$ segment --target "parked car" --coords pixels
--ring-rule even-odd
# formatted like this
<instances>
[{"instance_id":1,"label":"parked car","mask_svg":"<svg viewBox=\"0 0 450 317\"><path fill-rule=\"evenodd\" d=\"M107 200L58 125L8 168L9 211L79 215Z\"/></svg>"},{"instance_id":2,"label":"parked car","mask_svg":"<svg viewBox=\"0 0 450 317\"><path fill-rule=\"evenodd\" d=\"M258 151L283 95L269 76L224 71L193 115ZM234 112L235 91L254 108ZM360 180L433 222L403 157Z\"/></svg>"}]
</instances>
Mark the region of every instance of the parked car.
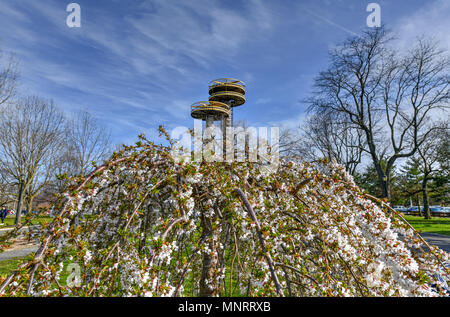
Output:
<instances>
[{"instance_id":1,"label":"parked car","mask_svg":"<svg viewBox=\"0 0 450 317\"><path fill-rule=\"evenodd\" d=\"M407 208L403 206L394 206L394 210L398 211L399 212L406 212L407 210Z\"/></svg>"},{"instance_id":2,"label":"parked car","mask_svg":"<svg viewBox=\"0 0 450 317\"><path fill-rule=\"evenodd\" d=\"M417 212L419 211L419 207L417 206L414 206L410 207L406 210L409 212ZM422 211L422 208L421 209Z\"/></svg>"},{"instance_id":3,"label":"parked car","mask_svg":"<svg viewBox=\"0 0 450 317\"><path fill-rule=\"evenodd\" d=\"M443 208L439 206L431 206L430 209L431 212L442 212L443 210Z\"/></svg>"}]
</instances>

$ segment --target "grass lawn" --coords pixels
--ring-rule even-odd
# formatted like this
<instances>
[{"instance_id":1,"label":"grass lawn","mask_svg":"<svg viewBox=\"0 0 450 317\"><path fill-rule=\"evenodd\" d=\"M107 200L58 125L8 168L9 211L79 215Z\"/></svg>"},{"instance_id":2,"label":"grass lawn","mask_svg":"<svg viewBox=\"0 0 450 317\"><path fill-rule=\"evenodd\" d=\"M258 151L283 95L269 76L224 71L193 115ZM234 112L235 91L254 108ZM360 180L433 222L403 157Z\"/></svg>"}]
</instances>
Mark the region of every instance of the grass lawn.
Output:
<instances>
[{"instance_id":1,"label":"grass lawn","mask_svg":"<svg viewBox=\"0 0 450 317\"><path fill-rule=\"evenodd\" d=\"M48 216L37 216L32 222L33 225L45 223L49 223L53 221L53 218ZM15 216L13 215L8 215L5 220L5 224L2 226L0 226L0 229L11 227L15 226L14 225L15 220ZM25 220L25 216L22 216L21 219L22 224Z\"/></svg>"},{"instance_id":2,"label":"grass lawn","mask_svg":"<svg viewBox=\"0 0 450 317\"><path fill-rule=\"evenodd\" d=\"M14 270L18 267L20 260L23 260L27 257L18 257L20 258L16 258L0 261L0 280L4 279L5 278Z\"/></svg>"},{"instance_id":3,"label":"grass lawn","mask_svg":"<svg viewBox=\"0 0 450 317\"><path fill-rule=\"evenodd\" d=\"M18 267L21 262L22 261L30 258L30 256L27 256L23 257L19 257L6 260L0 261L0 281L1 281L8 277L10 273L12 273ZM61 272L60 279L59 281L61 285L66 285L66 280L70 273L67 270L68 263L65 262L63 271Z\"/></svg>"},{"instance_id":4,"label":"grass lawn","mask_svg":"<svg viewBox=\"0 0 450 317\"><path fill-rule=\"evenodd\" d=\"M407 221L417 230L421 232L425 232L441 234L450 236L450 218L438 218L436 217L430 220L427 220L422 217L412 216L404 216ZM18 258L0 261L0 280L6 278L13 270L17 268L19 261L25 259L26 257ZM51 217L43 216L39 216L32 223L36 224L53 221ZM67 263L64 263L64 269L61 276L60 282L64 285L67 277L69 273L66 270ZM192 289L192 283L187 277L187 282L185 286L188 294ZM9 216L5 222L12 226L14 222L14 216ZM240 290L233 289L233 296L242 296L239 291ZM238 285L237 281L233 286ZM4 228L7 226L2 226L0 228ZM229 282L229 276L226 281Z\"/></svg>"},{"instance_id":5,"label":"grass lawn","mask_svg":"<svg viewBox=\"0 0 450 317\"><path fill-rule=\"evenodd\" d=\"M423 217L413 216L404 216L407 221L417 230L423 232L433 233L446 235L450 235L450 218L441 218L435 217L430 220L424 219Z\"/></svg>"}]
</instances>

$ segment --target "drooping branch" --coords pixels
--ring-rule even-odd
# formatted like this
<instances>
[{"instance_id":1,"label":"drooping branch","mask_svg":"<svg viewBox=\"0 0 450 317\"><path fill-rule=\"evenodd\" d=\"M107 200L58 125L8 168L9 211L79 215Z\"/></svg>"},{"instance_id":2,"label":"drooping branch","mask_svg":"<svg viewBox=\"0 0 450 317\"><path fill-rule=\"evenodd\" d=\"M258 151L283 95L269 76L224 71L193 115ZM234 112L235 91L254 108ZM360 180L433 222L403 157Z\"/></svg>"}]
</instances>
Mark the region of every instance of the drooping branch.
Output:
<instances>
[{"instance_id":1,"label":"drooping branch","mask_svg":"<svg viewBox=\"0 0 450 317\"><path fill-rule=\"evenodd\" d=\"M255 213L244 193L239 189L235 189L235 192L239 195L247 210L251 218L255 224L257 233L261 247L268 263L272 278L276 287L277 294L283 297L282 289L275 271L274 265L271 256L266 247L264 237L263 237L260 225Z\"/></svg>"}]
</instances>

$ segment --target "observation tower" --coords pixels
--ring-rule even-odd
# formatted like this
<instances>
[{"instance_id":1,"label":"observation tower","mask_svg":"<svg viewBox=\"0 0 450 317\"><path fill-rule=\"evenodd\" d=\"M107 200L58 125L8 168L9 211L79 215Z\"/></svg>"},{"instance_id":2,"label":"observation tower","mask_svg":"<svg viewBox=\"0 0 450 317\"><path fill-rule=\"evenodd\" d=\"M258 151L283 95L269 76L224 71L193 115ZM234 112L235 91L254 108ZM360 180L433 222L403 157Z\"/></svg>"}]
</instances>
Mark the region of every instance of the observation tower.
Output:
<instances>
[{"instance_id":1,"label":"observation tower","mask_svg":"<svg viewBox=\"0 0 450 317\"><path fill-rule=\"evenodd\" d=\"M233 123L233 108L239 106L243 105L246 101L245 94L245 84L241 81L237 79L225 78L220 78L222 79L217 79L210 82L209 89L210 101L218 101L227 104L231 110L231 114L228 118L228 123L224 126L231 126Z\"/></svg>"},{"instance_id":2,"label":"observation tower","mask_svg":"<svg viewBox=\"0 0 450 317\"><path fill-rule=\"evenodd\" d=\"M210 82L209 87L209 101L199 102L196 103L191 106L191 115L194 119L198 119L206 122L206 129L214 127L214 121L220 121L223 135L224 147L224 154L226 147L226 130L233 125L233 108L242 105L246 102L245 93L246 91L245 84L241 81L237 79L227 78L220 78Z\"/></svg>"}]
</instances>

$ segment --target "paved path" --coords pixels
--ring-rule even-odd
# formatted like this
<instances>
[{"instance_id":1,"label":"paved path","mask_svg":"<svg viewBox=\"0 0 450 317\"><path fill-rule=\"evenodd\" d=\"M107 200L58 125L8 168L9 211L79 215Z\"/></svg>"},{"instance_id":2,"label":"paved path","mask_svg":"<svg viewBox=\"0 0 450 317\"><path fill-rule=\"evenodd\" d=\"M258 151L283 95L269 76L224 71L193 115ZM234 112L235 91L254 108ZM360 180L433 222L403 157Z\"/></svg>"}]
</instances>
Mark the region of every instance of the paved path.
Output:
<instances>
[{"instance_id":1,"label":"paved path","mask_svg":"<svg viewBox=\"0 0 450 317\"><path fill-rule=\"evenodd\" d=\"M32 245L34 246L30 246L22 248L12 250L3 252L4 253L0 253L0 261L2 261L14 258L27 256L28 255L32 253L37 251L38 247L38 245Z\"/></svg>"},{"instance_id":2,"label":"paved path","mask_svg":"<svg viewBox=\"0 0 450 317\"><path fill-rule=\"evenodd\" d=\"M19 257L23 257L28 255L34 252L36 252L39 246L38 244L25 244L15 249L7 251L0 253L0 261L2 261ZM14 230L15 229L10 227L8 228L0 228L0 236L4 234L6 234L10 231ZM27 226L22 228L21 231L25 231L31 228ZM39 227L39 225L34 225L30 227L33 228Z\"/></svg>"},{"instance_id":3,"label":"paved path","mask_svg":"<svg viewBox=\"0 0 450 317\"><path fill-rule=\"evenodd\" d=\"M14 230L14 227L10 227L4 228L5 227L0 227L0 235L4 233L6 233L10 231ZM27 226L22 228L21 227L21 231L24 231L29 229L30 227L31 226ZM41 225L32 225L31 228L36 228L40 226Z\"/></svg>"},{"instance_id":4,"label":"paved path","mask_svg":"<svg viewBox=\"0 0 450 317\"><path fill-rule=\"evenodd\" d=\"M445 252L450 252L450 236L431 233L421 233L421 236L429 243L437 246L443 250L447 251Z\"/></svg>"}]
</instances>

